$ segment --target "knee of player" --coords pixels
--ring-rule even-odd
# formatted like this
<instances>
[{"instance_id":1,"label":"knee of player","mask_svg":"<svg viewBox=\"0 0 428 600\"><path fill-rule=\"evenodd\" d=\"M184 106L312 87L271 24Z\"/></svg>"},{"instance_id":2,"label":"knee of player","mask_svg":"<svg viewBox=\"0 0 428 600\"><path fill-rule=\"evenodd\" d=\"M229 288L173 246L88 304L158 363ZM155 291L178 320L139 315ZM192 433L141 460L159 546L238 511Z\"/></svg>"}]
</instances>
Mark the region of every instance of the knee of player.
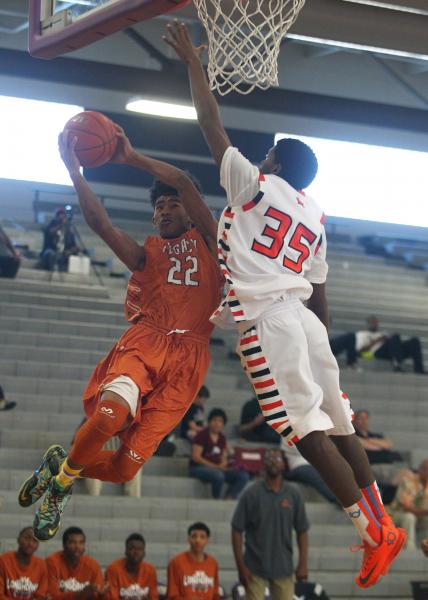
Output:
<instances>
[{"instance_id":1,"label":"knee of player","mask_svg":"<svg viewBox=\"0 0 428 600\"><path fill-rule=\"evenodd\" d=\"M124 484L130 482L137 476L138 472L142 467L142 464L122 464L120 467L116 464L116 482Z\"/></svg>"},{"instance_id":2,"label":"knee of player","mask_svg":"<svg viewBox=\"0 0 428 600\"><path fill-rule=\"evenodd\" d=\"M212 480L222 482L226 481L225 480L225 474L222 470L218 469L213 469L211 474Z\"/></svg>"}]
</instances>

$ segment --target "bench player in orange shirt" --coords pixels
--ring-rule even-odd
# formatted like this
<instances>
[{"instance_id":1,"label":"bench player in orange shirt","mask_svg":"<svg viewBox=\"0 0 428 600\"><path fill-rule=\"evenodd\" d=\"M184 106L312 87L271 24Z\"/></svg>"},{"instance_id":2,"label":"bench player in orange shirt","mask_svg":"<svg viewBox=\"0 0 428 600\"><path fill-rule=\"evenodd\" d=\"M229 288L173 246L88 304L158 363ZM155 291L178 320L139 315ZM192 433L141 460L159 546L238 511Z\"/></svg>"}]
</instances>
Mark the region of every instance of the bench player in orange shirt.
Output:
<instances>
[{"instance_id":1,"label":"bench player in orange shirt","mask_svg":"<svg viewBox=\"0 0 428 600\"><path fill-rule=\"evenodd\" d=\"M167 600L220 600L218 568L217 560L211 555L205 552L210 536L210 530L206 524L201 522L196 522L189 526L188 533L189 550L176 555L171 559L168 565Z\"/></svg>"},{"instance_id":2,"label":"bench player in orange shirt","mask_svg":"<svg viewBox=\"0 0 428 600\"><path fill-rule=\"evenodd\" d=\"M0 600L8 600L14 598L32 600L48 600L48 576L46 562L35 555L39 545L38 540L34 536L32 527L25 527L20 532L18 536L18 547L17 551L6 552L0 555Z\"/></svg>"},{"instance_id":3,"label":"bench player in orange shirt","mask_svg":"<svg viewBox=\"0 0 428 600\"><path fill-rule=\"evenodd\" d=\"M129 282L125 306L126 317L131 324L109 353L96 367L84 393L83 402L88 420L78 431L68 456L60 446L53 446L46 451L41 464L23 484L19 493L19 504L29 506L44 496L35 516L34 525L35 536L41 540L52 539L59 527L61 514L70 498L73 482L79 476L120 483L131 480L155 451L159 443L181 420L204 382L209 365L209 338L214 326L208 320L221 298L222 280L216 258L216 222L192 179L181 170L138 153L134 150L122 129L117 126L118 146L113 161L145 170L157 178L150 194L154 210L153 223L160 235L148 237L143 246L112 224L106 211L80 172L80 165L74 150L76 140L61 134L59 144L61 156L70 174L85 220L132 272ZM117 434L123 443L117 452L102 450L105 443Z\"/></svg>"},{"instance_id":4,"label":"bench player in orange shirt","mask_svg":"<svg viewBox=\"0 0 428 600\"><path fill-rule=\"evenodd\" d=\"M108 590L103 600L158 600L159 596L157 586L157 575L155 567L151 564L144 561L146 548L145 541L142 535L137 533L130 534L125 542L125 557L114 561L106 568L105 578L108 586Z\"/></svg>"}]
</instances>

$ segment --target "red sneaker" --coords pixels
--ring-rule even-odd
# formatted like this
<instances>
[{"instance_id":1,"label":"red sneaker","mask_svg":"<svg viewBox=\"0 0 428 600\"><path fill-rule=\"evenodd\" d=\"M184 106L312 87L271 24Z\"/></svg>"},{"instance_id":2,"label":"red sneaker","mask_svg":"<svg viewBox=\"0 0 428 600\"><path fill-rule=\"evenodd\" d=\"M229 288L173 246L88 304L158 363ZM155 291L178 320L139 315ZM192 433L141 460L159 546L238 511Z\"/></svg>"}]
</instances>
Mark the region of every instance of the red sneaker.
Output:
<instances>
[{"instance_id":1,"label":"red sneaker","mask_svg":"<svg viewBox=\"0 0 428 600\"><path fill-rule=\"evenodd\" d=\"M406 542L407 536L406 530L402 528L397 528L394 526L392 527L397 530L399 538L398 543L394 546L395 550L393 554L389 563L385 566L381 576L385 576L388 572L391 565L393 561L403 548Z\"/></svg>"},{"instance_id":2,"label":"red sneaker","mask_svg":"<svg viewBox=\"0 0 428 600\"><path fill-rule=\"evenodd\" d=\"M405 531L394 527L388 527L382 526L381 531L381 543L376 547L370 546L367 542L363 542L364 555L360 572L356 579L356 584L362 588L367 588L376 584L380 576L387 574L392 563L402 549L406 539Z\"/></svg>"}]
</instances>

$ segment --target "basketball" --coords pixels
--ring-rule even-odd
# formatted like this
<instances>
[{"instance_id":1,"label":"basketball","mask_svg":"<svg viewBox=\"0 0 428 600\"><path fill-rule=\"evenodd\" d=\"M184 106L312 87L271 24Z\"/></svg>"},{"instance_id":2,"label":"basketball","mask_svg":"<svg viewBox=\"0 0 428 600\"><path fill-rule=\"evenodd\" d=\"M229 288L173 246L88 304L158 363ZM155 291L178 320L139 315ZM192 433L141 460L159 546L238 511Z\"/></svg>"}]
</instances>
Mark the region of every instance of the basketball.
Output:
<instances>
[{"instance_id":1,"label":"basketball","mask_svg":"<svg viewBox=\"0 0 428 600\"><path fill-rule=\"evenodd\" d=\"M113 155L116 149L117 140L115 130L114 123L103 114L95 111L84 111L73 116L66 124L64 128L64 133L69 132L72 136L77 138L77 143L75 149L76 154L80 162L83 167L98 167L108 162Z\"/></svg>"}]
</instances>

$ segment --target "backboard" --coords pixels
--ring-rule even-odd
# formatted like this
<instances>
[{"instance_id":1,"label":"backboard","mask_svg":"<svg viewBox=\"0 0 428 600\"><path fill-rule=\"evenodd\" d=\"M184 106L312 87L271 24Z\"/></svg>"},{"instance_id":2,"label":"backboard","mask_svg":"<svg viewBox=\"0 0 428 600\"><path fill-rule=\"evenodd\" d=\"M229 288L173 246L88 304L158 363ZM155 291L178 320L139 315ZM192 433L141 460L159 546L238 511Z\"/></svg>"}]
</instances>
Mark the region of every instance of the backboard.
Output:
<instances>
[{"instance_id":1,"label":"backboard","mask_svg":"<svg viewBox=\"0 0 428 600\"><path fill-rule=\"evenodd\" d=\"M29 0L29 51L32 56L40 58L53 58L81 48L145 19L149 19L185 6L191 0L78 0L74 1L58 0Z\"/></svg>"}]
</instances>

